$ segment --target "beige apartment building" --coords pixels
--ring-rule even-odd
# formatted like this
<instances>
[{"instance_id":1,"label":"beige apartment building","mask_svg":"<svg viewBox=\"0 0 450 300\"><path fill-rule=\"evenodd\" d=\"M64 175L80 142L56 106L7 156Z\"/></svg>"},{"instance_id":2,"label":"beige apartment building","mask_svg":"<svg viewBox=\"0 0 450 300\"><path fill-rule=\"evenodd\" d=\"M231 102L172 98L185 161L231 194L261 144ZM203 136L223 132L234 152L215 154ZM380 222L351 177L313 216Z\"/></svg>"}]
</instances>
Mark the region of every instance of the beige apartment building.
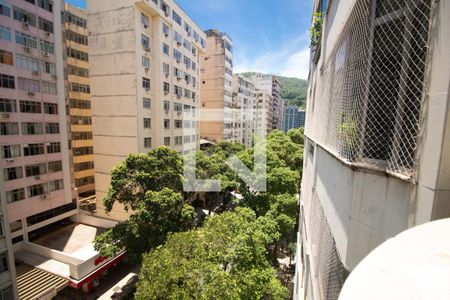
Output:
<instances>
[{"instance_id":1,"label":"beige apartment building","mask_svg":"<svg viewBox=\"0 0 450 300\"><path fill-rule=\"evenodd\" d=\"M316 16L312 18L313 25L321 26L321 34L312 37L311 54L305 133L305 152L301 191L300 220L296 264L295 299L337 299L348 274L374 249L385 241L414 226L450 216L450 100L449 96L450 62L448 55L450 47L450 6L448 1L419 0L415 1L323 1L315 0L314 12L323 13L321 20ZM405 272L427 272L417 264ZM396 279L391 277L388 281L396 283Z\"/></svg>"},{"instance_id":2,"label":"beige apartment building","mask_svg":"<svg viewBox=\"0 0 450 300\"><path fill-rule=\"evenodd\" d=\"M114 206L112 213L107 216L102 208L102 200L109 187L111 169L131 153L147 152L152 148L164 145L169 146L180 152L196 149L198 145L197 121L185 120L187 115L193 116L199 107L199 79L200 75L199 56L204 53L205 43L205 34L189 16L173 1L154 0L150 1L138 0L87 0L89 43L90 86L92 102L92 122L94 145L95 169L95 181L98 215L120 220L127 219L128 215L120 206Z\"/></svg>"},{"instance_id":3,"label":"beige apartment building","mask_svg":"<svg viewBox=\"0 0 450 300\"><path fill-rule=\"evenodd\" d=\"M201 109L212 109L221 110L215 113L215 120L200 121L200 134L201 138L214 142L219 142L225 140L232 140L232 122L233 114L231 109L233 100L232 97L233 89L232 85L233 77L233 59L232 55L233 51L232 40L227 34L216 30L206 30L206 41L205 54L201 59Z\"/></svg>"},{"instance_id":4,"label":"beige apartment building","mask_svg":"<svg viewBox=\"0 0 450 300\"><path fill-rule=\"evenodd\" d=\"M89 77L88 46L87 14L84 10L65 3L65 49L67 77L67 84L69 103L71 139L73 158L74 181L80 198L87 197L95 194L95 179L92 130L92 118Z\"/></svg>"},{"instance_id":5,"label":"beige apartment building","mask_svg":"<svg viewBox=\"0 0 450 300\"><path fill-rule=\"evenodd\" d=\"M269 134L272 130L273 118L273 97L270 91L264 89L260 89L256 88L256 95L254 105L254 130L257 134L261 136L265 136Z\"/></svg>"},{"instance_id":6,"label":"beige apartment building","mask_svg":"<svg viewBox=\"0 0 450 300\"><path fill-rule=\"evenodd\" d=\"M247 147L251 147L254 127L253 110L255 103L255 97L256 97L254 84L252 80L239 74L233 74L233 80L232 84L233 88L233 101L232 132L232 141L242 143Z\"/></svg>"},{"instance_id":7,"label":"beige apartment building","mask_svg":"<svg viewBox=\"0 0 450 300\"><path fill-rule=\"evenodd\" d=\"M264 101L269 101L270 103L267 102L265 106L268 107L266 111L267 119L270 123L268 131L269 132L273 129L282 129L283 119L283 114L282 109L284 105L283 100L281 98L281 84L276 76L258 73L252 76L252 78L255 84L257 90L270 95L270 99L266 98L265 96L261 98Z\"/></svg>"}]
</instances>

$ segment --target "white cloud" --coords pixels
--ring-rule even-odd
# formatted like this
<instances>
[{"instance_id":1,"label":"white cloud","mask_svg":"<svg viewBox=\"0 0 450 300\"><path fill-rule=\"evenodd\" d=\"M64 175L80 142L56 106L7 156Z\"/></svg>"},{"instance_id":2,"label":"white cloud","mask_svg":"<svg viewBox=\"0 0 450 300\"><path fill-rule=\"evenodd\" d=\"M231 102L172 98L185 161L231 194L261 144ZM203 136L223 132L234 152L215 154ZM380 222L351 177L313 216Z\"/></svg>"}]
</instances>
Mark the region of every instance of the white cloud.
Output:
<instances>
[{"instance_id":1,"label":"white cloud","mask_svg":"<svg viewBox=\"0 0 450 300\"><path fill-rule=\"evenodd\" d=\"M309 48L304 46L305 42L305 37L299 37L299 38L291 41L281 46L280 48L273 51L267 52L259 56L245 55L242 58L242 53L240 53L240 59L232 70L237 73L248 71L252 71L272 74L290 77L295 77L303 79L307 79L309 67L309 60L310 52Z\"/></svg>"}]
</instances>

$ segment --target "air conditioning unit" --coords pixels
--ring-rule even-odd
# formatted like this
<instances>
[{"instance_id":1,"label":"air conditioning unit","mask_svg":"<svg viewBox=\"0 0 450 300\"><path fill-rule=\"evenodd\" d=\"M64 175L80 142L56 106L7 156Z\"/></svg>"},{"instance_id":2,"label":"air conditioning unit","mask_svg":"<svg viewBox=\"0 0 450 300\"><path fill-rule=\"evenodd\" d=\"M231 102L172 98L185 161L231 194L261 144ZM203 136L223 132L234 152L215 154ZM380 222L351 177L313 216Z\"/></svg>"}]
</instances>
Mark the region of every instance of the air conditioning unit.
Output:
<instances>
[{"instance_id":1,"label":"air conditioning unit","mask_svg":"<svg viewBox=\"0 0 450 300\"><path fill-rule=\"evenodd\" d=\"M145 70L146 74L149 70L149 67L146 67Z\"/></svg>"},{"instance_id":2,"label":"air conditioning unit","mask_svg":"<svg viewBox=\"0 0 450 300\"><path fill-rule=\"evenodd\" d=\"M31 53L31 48L27 46L24 46L24 51L29 53L30 51Z\"/></svg>"},{"instance_id":3,"label":"air conditioning unit","mask_svg":"<svg viewBox=\"0 0 450 300\"><path fill-rule=\"evenodd\" d=\"M49 57L49 53L48 52L44 52L41 54L45 57Z\"/></svg>"},{"instance_id":4,"label":"air conditioning unit","mask_svg":"<svg viewBox=\"0 0 450 300\"><path fill-rule=\"evenodd\" d=\"M165 73L166 78L169 77L169 73Z\"/></svg>"},{"instance_id":5,"label":"air conditioning unit","mask_svg":"<svg viewBox=\"0 0 450 300\"><path fill-rule=\"evenodd\" d=\"M10 115L6 113L3 113L2 116L3 119L9 119L10 117Z\"/></svg>"},{"instance_id":6,"label":"air conditioning unit","mask_svg":"<svg viewBox=\"0 0 450 300\"><path fill-rule=\"evenodd\" d=\"M150 89L151 88L146 87L145 90L146 91L148 92Z\"/></svg>"},{"instance_id":7,"label":"air conditioning unit","mask_svg":"<svg viewBox=\"0 0 450 300\"><path fill-rule=\"evenodd\" d=\"M181 98L183 96L181 94L177 94L177 98Z\"/></svg>"},{"instance_id":8,"label":"air conditioning unit","mask_svg":"<svg viewBox=\"0 0 450 300\"><path fill-rule=\"evenodd\" d=\"M28 92L28 96L35 96L35 93L30 91Z\"/></svg>"},{"instance_id":9,"label":"air conditioning unit","mask_svg":"<svg viewBox=\"0 0 450 300\"><path fill-rule=\"evenodd\" d=\"M38 175L37 175L33 177L37 180L40 180L42 178Z\"/></svg>"},{"instance_id":10,"label":"air conditioning unit","mask_svg":"<svg viewBox=\"0 0 450 300\"><path fill-rule=\"evenodd\" d=\"M50 32L47 31L46 34L47 37L50 37Z\"/></svg>"},{"instance_id":11,"label":"air conditioning unit","mask_svg":"<svg viewBox=\"0 0 450 300\"><path fill-rule=\"evenodd\" d=\"M39 71L35 70L33 70L32 73L34 75L39 75Z\"/></svg>"},{"instance_id":12,"label":"air conditioning unit","mask_svg":"<svg viewBox=\"0 0 450 300\"><path fill-rule=\"evenodd\" d=\"M167 11L165 11L165 16L168 17L169 17L169 12Z\"/></svg>"},{"instance_id":13,"label":"air conditioning unit","mask_svg":"<svg viewBox=\"0 0 450 300\"><path fill-rule=\"evenodd\" d=\"M47 194L43 194L39 196L41 197L39 198L43 199L47 199L48 195Z\"/></svg>"},{"instance_id":14,"label":"air conditioning unit","mask_svg":"<svg viewBox=\"0 0 450 300\"><path fill-rule=\"evenodd\" d=\"M7 161L5 162L11 163L15 162L13 161L15 160L10 158L5 160Z\"/></svg>"},{"instance_id":15,"label":"air conditioning unit","mask_svg":"<svg viewBox=\"0 0 450 300\"><path fill-rule=\"evenodd\" d=\"M177 45L181 45L182 43L182 42L177 40Z\"/></svg>"},{"instance_id":16,"label":"air conditioning unit","mask_svg":"<svg viewBox=\"0 0 450 300\"><path fill-rule=\"evenodd\" d=\"M170 91L164 91L164 93L166 96L169 92Z\"/></svg>"},{"instance_id":17,"label":"air conditioning unit","mask_svg":"<svg viewBox=\"0 0 450 300\"><path fill-rule=\"evenodd\" d=\"M182 111L177 111L177 115L181 115L182 113Z\"/></svg>"},{"instance_id":18,"label":"air conditioning unit","mask_svg":"<svg viewBox=\"0 0 450 300\"><path fill-rule=\"evenodd\" d=\"M23 23L23 27L24 29L28 29L29 27L29 25L28 21L24 21Z\"/></svg>"},{"instance_id":19,"label":"air conditioning unit","mask_svg":"<svg viewBox=\"0 0 450 300\"><path fill-rule=\"evenodd\" d=\"M168 32L164 32L164 34L167 38L169 35L169 33Z\"/></svg>"},{"instance_id":20,"label":"air conditioning unit","mask_svg":"<svg viewBox=\"0 0 450 300\"><path fill-rule=\"evenodd\" d=\"M147 28L150 26L148 24L144 24L144 28L148 29Z\"/></svg>"},{"instance_id":21,"label":"air conditioning unit","mask_svg":"<svg viewBox=\"0 0 450 300\"><path fill-rule=\"evenodd\" d=\"M143 49L147 52L150 52L151 51L150 47L146 47Z\"/></svg>"}]
</instances>

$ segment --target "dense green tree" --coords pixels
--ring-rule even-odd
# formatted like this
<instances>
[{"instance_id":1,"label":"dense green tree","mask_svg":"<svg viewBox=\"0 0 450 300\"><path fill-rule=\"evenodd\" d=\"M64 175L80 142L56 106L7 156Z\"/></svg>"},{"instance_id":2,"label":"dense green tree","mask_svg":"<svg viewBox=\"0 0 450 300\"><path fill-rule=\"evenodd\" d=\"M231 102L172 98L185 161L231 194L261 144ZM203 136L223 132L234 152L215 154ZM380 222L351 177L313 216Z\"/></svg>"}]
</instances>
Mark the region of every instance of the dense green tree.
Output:
<instances>
[{"instance_id":1,"label":"dense green tree","mask_svg":"<svg viewBox=\"0 0 450 300\"><path fill-rule=\"evenodd\" d=\"M258 221L254 212L249 209L239 208L232 212L228 212L210 217L200 229L174 234L169 237L166 244L152 251L145 256L140 275L140 279L135 297L139 300L144 299L286 299L287 291L275 277L275 272L267 261L266 246L274 237L269 228L275 226L271 220ZM267 230L261 224L271 224Z\"/></svg>"},{"instance_id":2,"label":"dense green tree","mask_svg":"<svg viewBox=\"0 0 450 300\"><path fill-rule=\"evenodd\" d=\"M301 128L297 128L291 129L287 132L287 134L292 141L293 142L299 145L303 146L304 144L304 129L302 126Z\"/></svg>"},{"instance_id":3,"label":"dense green tree","mask_svg":"<svg viewBox=\"0 0 450 300\"><path fill-rule=\"evenodd\" d=\"M183 231L193 228L195 224L195 215L194 208L188 204L184 203L182 194L174 191L168 188L164 188L160 191L148 191L133 204L134 210L128 220L119 223L114 227L107 230L96 238L94 242L94 248L103 255L108 256L113 256L123 249L126 249L128 256L134 261L140 261L142 254L162 244L166 240L168 233Z\"/></svg>"}]
</instances>

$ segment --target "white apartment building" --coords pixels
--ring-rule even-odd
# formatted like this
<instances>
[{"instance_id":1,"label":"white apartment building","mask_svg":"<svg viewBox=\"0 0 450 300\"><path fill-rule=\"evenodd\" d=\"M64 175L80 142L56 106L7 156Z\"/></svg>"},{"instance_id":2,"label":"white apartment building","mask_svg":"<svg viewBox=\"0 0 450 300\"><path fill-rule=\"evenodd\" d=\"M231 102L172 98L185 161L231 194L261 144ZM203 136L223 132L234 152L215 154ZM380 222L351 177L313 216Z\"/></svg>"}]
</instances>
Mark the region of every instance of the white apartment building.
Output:
<instances>
[{"instance_id":1,"label":"white apartment building","mask_svg":"<svg viewBox=\"0 0 450 300\"><path fill-rule=\"evenodd\" d=\"M233 89L232 85L233 75L233 49L232 40L227 34L214 29L205 31L206 41L205 54L201 59L201 107L204 109L214 109L215 120L201 120L200 125L200 136L204 139L215 142L219 142L225 140L229 141L233 140L232 135L232 125L233 113L231 109L233 102L232 95Z\"/></svg>"},{"instance_id":2,"label":"white apartment building","mask_svg":"<svg viewBox=\"0 0 450 300\"><path fill-rule=\"evenodd\" d=\"M311 54L305 134L305 154L301 190L300 224L298 242L295 299L337 299L346 277L365 256L384 241L411 227L434 220L450 217L450 102L449 95L450 69L450 6L448 1L419 0L409 1L379 1L363 0L333 1L315 0L312 25L319 29L317 35L312 37Z\"/></svg>"},{"instance_id":3,"label":"white apartment building","mask_svg":"<svg viewBox=\"0 0 450 300\"><path fill-rule=\"evenodd\" d=\"M271 95L271 107L267 110L268 120L270 123L270 128L269 133L273 129L277 129L282 130L283 128L284 103L281 97L281 85L279 81L276 76L257 73L251 77L254 82L257 89Z\"/></svg>"},{"instance_id":4,"label":"white apartment building","mask_svg":"<svg viewBox=\"0 0 450 300\"><path fill-rule=\"evenodd\" d=\"M106 216L102 206L102 200L109 187L111 169L131 153L146 152L152 148L163 145L169 146L180 152L198 148L197 121L184 119L188 113L194 114L199 107L199 56L204 53L205 43L205 34L189 16L173 0L87 0L89 40L89 55L95 168L95 177L98 214ZM126 219L129 215L117 205L108 217L120 220Z\"/></svg>"},{"instance_id":5,"label":"white apartment building","mask_svg":"<svg viewBox=\"0 0 450 300\"><path fill-rule=\"evenodd\" d=\"M252 80L239 74L233 74L233 80L232 84L233 88L233 108L232 141L242 143L247 147L251 147L254 127L253 112L255 101L255 87Z\"/></svg>"},{"instance_id":6,"label":"white apartment building","mask_svg":"<svg viewBox=\"0 0 450 300\"><path fill-rule=\"evenodd\" d=\"M62 2L45 0L35 1L4 0L0 2L0 74L1 78L0 91L0 127L1 167L0 178L1 218L2 222L0 244L1 267L0 280L0 298L11 299L18 297L13 251L20 252L30 241L41 235L41 229L50 224L77 214L77 195L70 173L70 160L64 79L64 68L61 18Z\"/></svg>"}]
</instances>

